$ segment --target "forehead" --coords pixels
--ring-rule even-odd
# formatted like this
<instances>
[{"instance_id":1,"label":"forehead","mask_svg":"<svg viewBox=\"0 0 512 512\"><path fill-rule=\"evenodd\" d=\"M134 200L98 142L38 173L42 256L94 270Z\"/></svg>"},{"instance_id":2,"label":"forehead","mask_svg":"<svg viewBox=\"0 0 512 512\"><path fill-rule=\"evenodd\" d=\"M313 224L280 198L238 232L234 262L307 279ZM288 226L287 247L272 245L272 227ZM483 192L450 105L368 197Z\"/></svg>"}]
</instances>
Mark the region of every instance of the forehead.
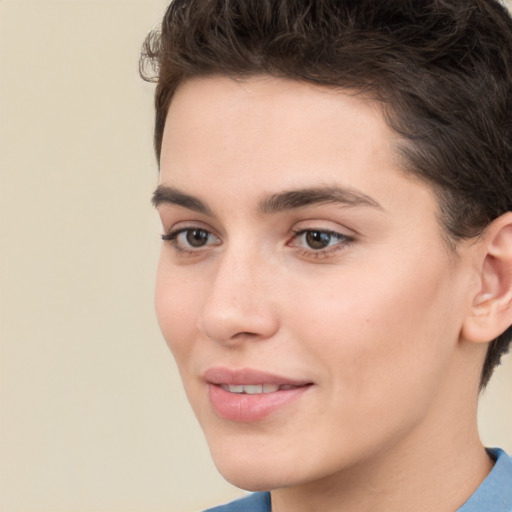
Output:
<instances>
[{"instance_id":1,"label":"forehead","mask_svg":"<svg viewBox=\"0 0 512 512\"><path fill-rule=\"evenodd\" d=\"M161 182L191 192L224 198L232 191L234 200L244 197L244 205L249 197L258 202L263 194L277 193L282 189L333 185L359 189L367 195L387 194L390 200L401 200L405 207L412 199L408 191L400 196L396 182L419 188L421 194L432 196L430 187L403 172L397 147L400 141L399 136L388 127L379 104L350 91L265 76L236 80L221 75L188 80L178 88L170 106L164 132L161 160Z\"/></svg>"},{"instance_id":2,"label":"forehead","mask_svg":"<svg viewBox=\"0 0 512 512\"><path fill-rule=\"evenodd\" d=\"M301 136L312 140L317 133L317 128L322 124L321 137L327 143L333 140L328 133L339 129L342 125L349 126L353 134L352 139L358 138L364 144L387 139L387 143L397 139L397 135L388 128L379 104L355 92L333 87L319 86L312 84L262 75L243 79L233 79L223 76L212 76L187 80L177 89L170 106L165 127L166 134L179 123L179 131L188 137L198 133L209 133L217 138L223 137L226 144L228 132L236 133L239 128L245 128L244 139L249 143L258 137L258 142L278 140L280 144L286 139L293 143ZM343 147L343 141L338 140L337 147Z\"/></svg>"}]
</instances>

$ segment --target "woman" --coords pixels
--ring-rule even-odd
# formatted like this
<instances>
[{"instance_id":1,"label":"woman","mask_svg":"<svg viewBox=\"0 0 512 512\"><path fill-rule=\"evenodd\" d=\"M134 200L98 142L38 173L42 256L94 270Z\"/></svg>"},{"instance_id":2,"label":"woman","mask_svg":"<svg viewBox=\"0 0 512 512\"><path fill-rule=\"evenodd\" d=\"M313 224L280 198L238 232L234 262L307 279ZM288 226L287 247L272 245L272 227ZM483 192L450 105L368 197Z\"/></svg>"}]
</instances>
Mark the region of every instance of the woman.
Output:
<instances>
[{"instance_id":1,"label":"woman","mask_svg":"<svg viewBox=\"0 0 512 512\"><path fill-rule=\"evenodd\" d=\"M502 450L484 450L475 423L478 397L510 343L512 288L512 22L505 9L492 0L398 2L313 0L174 0L164 18L161 32L148 35L142 62L157 69L155 145L161 178L153 199L164 228L155 302L160 326L178 365L189 400L203 429L217 467L229 482L256 493L215 511L414 511L509 512L512 507L512 461Z\"/></svg>"}]
</instances>

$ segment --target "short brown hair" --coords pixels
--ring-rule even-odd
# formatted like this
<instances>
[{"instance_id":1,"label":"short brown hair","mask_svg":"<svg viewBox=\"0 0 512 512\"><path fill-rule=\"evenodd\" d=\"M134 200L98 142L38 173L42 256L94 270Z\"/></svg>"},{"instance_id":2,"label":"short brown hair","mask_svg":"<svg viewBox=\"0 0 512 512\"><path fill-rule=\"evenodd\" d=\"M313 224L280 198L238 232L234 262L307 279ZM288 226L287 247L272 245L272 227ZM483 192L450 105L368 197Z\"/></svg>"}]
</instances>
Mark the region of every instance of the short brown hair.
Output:
<instances>
[{"instance_id":1,"label":"short brown hair","mask_svg":"<svg viewBox=\"0 0 512 512\"><path fill-rule=\"evenodd\" d=\"M512 21L506 9L495 0L284 0L173 0L166 13L160 29L149 34L145 41L141 58L141 75L147 80L157 80L155 100L156 116L154 139L156 154L159 161L167 111L176 88L189 78L217 74L240 78L261 74L358 91L381 102L389 125L408 142L401 147L408 170L433 186L438 196L441 223L453 248L459 241L479 235L490 222L512 208ZM509 348L512 332L510 328L490 343L481 378L481 388L486 385L494 368Z\"/></svg>"}]
</instances>

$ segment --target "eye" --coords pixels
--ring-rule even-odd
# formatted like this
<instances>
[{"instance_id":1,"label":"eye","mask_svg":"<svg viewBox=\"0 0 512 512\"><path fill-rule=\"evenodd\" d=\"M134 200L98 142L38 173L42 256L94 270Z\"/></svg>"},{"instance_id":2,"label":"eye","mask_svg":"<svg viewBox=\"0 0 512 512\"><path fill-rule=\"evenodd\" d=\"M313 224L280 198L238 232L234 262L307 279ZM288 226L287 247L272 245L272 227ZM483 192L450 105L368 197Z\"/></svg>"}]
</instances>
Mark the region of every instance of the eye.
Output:
<instances>
[{"instance_id":1,"label":"eye","mask_svg":"<svg viewBox=\"0 0 512 512\"><path fill-rule=\"evenodd\" d=\"M329 251L337 248L341 248L352 242L353 238L347 235L329 230L311 229L305 229L294 232L296 233L289 245L302 248L314 253L320 253Z\"/></svg>"},{"instance_id":2,"label":"eye","mask_svg":"<svg viewBox=\"0 0 512 512\"><path fill-rule=\"evenodd\" d=\"M188 229L183 233L186 243L192 247L201 247L207 245L209 238L210 234L206 230L200 229Z\"/></svg>"},{"instance_id":3,"label":"eye","mask_svg":"<svg viewBox=\"0 0 512 512\"><path fill-rule=\"evenodd\" d=\"M328 247L335 238L332 233L319 231L308 231L304 233L304 240L309 247L313 249L318 250Z\"/></svg>"},{"instance_id":4,"label":"eye","mask_svg":"<svg viewBox=\"0 0 512 512\"><path fill-rule=\"evenodd\" d=\"M183 228L172 231L168 234L162 235L162 240L168 241L179 251L191 251L213 245L220 245L220 240L209 231L205 229L197 227L192 227L190 228Z\"/></svg>"}]
</instances>

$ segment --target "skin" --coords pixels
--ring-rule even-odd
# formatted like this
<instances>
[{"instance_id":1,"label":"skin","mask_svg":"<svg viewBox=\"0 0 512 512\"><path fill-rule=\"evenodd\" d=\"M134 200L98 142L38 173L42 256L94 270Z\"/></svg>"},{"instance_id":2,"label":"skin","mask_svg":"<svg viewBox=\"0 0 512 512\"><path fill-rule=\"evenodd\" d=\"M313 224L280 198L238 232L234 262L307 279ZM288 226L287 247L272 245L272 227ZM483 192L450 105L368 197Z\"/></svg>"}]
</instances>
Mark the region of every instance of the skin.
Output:
<instances>
[{"instance_id":1,"label":"skin","mask_svg":"<svg viewBox=\"0 0 512 512\"><path fill-rule=\"evenodd\" d=\"M254 77L242 81L216 76L187 81L175 94L168 113L161 157L161 186L176 189L201 201L205 211L168 197L157 201L164 234L186 229L202 229L206 245L191 247L185 232L163 243L156 288L156 308L161 329L178 365L189 400L204 431L217 467L227 480L247 490L272 490L273 512L310 511L454 511L466 501L489 472L492 465L477 436L476 415L479 376L486 345L465 340L461 333L480 282L475 269L482 253L477 244L466 244L451 253L439 224L437 203L432 188L402 172L396 149L399 139L387 126L378 105L349 93L268 77ZM298 399L261 421L244 423L222 419L212 407L203 373L212 366L255 369L314 383ZM366 199L350 203L324 202L262 213L261 202L285 191L322 187L350 189ZM311 248L307 236L313 230L331 233L326 249Z\"/></svg>"}]
</instances>

